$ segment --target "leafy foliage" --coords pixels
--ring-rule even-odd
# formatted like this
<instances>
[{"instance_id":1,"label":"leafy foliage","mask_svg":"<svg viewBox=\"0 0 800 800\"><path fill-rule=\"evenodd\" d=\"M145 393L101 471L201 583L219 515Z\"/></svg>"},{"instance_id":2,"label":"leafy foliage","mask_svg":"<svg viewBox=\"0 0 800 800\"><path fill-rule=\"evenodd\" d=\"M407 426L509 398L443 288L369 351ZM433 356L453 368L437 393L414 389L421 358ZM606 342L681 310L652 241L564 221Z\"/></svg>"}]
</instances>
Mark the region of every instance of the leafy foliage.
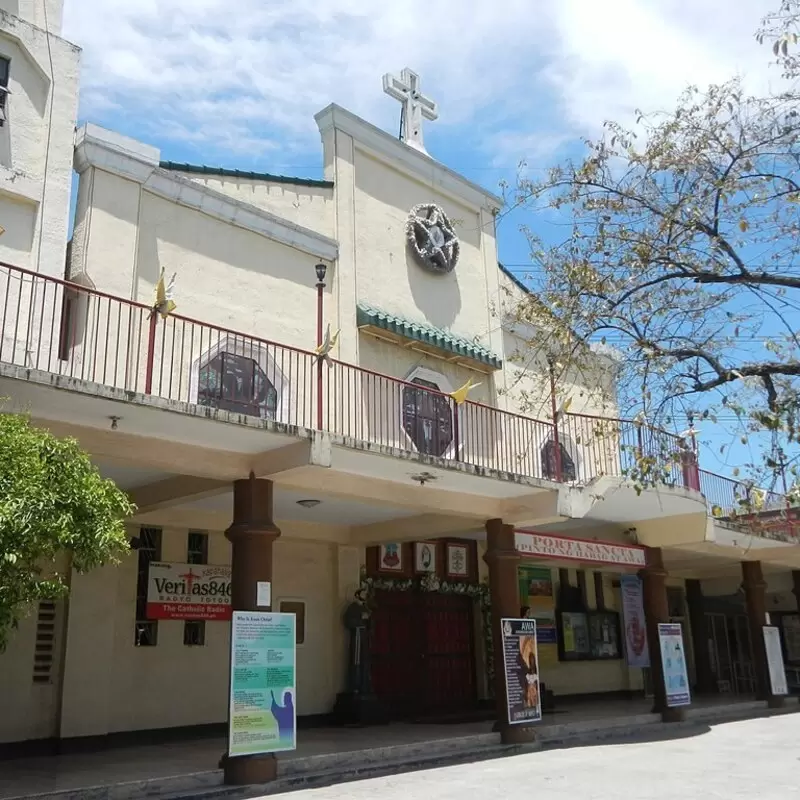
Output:
<instances>
[{"instance_id":1,"label":"leafy foliage","mask_svg":"<svg viewBox=\"0 0 800 800\"><path fill-rule=\"evenodd\" d=\"M569 237L555 245L529 233L536 290L517 308L517 315L543 332L530 346L545 349L561 362L588 366L595 353L585 345L607 341L625 352L619 363L620 406L652 424L673 427L676 419L710 418L733 422L745 437L765 432L796 443L800 434L800 340L796 331L800 304L800 123L797 94L792 88L764 97L745 96L739 80L701 90L690 86L672 113L639 114L634 127L611 122L597 141L586 141L586 158L554 168L543 181L519 180L516 201L553 215L569 229ZM774 447L762 466L775 468Z\"/></svg>"},{"instance_id":2,"label":"leafy foliage","mask_svg":"<svg viewBox=\"0 0 800 800\"><path fill-rule=\"evenodd\" d=\"M6 646L11 632L28 606L42 599L56 599L67 594L70 565L81 572L115 561L128 550L123 519L134 511L127 496L110 481L102 478L86 454L74 439L58 439L45 430L34 427L26 416L2 413L0 417L0 651ZM60 572L56 564L65 554L69 562Z\"/></svg>"}]
</instances>

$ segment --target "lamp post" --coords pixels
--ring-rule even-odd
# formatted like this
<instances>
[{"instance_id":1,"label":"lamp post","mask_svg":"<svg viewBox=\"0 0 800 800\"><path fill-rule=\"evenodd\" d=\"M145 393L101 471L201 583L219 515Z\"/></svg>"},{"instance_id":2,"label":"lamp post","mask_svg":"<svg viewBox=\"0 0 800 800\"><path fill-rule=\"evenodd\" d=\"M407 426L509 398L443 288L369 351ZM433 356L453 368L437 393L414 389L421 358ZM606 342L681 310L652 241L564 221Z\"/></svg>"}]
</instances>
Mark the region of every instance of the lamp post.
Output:
<instances>
[{"instance_id":1,"label":"lamp post","mask_svg":"<svg viewBox=\"0 0 800 800\"><path fill-rule=\"evenodd\" d=\"M321 346L323 339L323 292L326 285L325 280L327 270L327 266L323 263L318 263L315 267L317 282L316 286L317 292L317 347ZM317 429L322 431L323 423L323 387L322 383L323 369L323 359L318 358L317 365Z\"/></svg>"}]
</instances>

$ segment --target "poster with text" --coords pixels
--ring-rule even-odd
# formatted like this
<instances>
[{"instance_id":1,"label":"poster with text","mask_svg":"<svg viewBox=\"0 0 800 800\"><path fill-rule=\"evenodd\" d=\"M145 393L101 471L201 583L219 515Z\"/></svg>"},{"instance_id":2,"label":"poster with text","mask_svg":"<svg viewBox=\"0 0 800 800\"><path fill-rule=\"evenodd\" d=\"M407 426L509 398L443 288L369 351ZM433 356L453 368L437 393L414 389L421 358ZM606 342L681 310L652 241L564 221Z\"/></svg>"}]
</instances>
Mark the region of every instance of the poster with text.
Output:
<instances>
[{"instance_id":1,"label":"poster with text","mask_svg":"<svg viewBox=\"0 0 800 800\"><path fill-rule=\"evenodd\" d=\"M681 625L674 623L658 623L658 630L664 683L666 691L666 702L668 707L675 707L689 705L691 701L684 644Z\"/></svg>"},{"instance_id":2,"label":"poster with text","mask_svg":"<svg viewBox=\"0 0 800 800\"><path fill-rule=\"evenodd\" d=\"M284 613L235 611L232 615L228 754L233 757L292 750L296 748L295 671L295 615Z\"/></svg>"},{"instance_id":3,"label":"poster with text","mask_svg":"<svg viewBox=\"0 0 800 800\"><path fill-rule=\"evenodd\" d=\"M772 695L789 695L787 682L779 629L773 626L764 626L763 631Z\"/></svg>"},{"instance_id":4,"label":"poster with text","mask_svg":"<svg viewBox=\"0 0 800 800\"><path fill-rule=\"evenodd\" d=\"M629 667L645 668L650 666L643 601L643 588L642 581L636 575L623 575L620 579L626 660Z\"/></svg>"},{"instance_id":5,"label":"poster with text","mask_svg":"<svg viewBox=\"0 0 800 800\"><path fill-rule=\"evenodd\" d=\"M537 626L537 642L540 658L546 657L541 645L556 645L557 641L555 602L551 569L524 565L519 567L518 574L520 598L521 604L529 609L528 617L536 620ZM552 648L554 656L557 660L557 653L556 648Z\"/></svg>"},{"instance_id":6,"label":"poster with text","mask_svg":"<svg viewBox=\"0 0 800 800\"><path fill-rule=\"evenodd\" d=\"M503 618L501 622L507 700L508 718L510 724L521 724L535 722L541 720L540 678L538 662L535 620Z\"/></svg>"}]
</instances>

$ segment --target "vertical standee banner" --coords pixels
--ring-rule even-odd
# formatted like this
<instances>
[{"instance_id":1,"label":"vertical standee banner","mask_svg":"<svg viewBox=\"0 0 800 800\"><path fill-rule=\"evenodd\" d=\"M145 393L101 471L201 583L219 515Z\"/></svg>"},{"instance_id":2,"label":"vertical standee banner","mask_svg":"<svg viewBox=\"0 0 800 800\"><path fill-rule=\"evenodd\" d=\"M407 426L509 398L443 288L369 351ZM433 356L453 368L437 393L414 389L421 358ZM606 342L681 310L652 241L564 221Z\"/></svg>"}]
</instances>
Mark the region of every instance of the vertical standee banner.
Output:
<instances>
[{"instance_id":1,"label":"vertical standee banner","mask_svg":"<svg viewBox=\"0 0 800 800\"><path fill-rule=\"evenodd\" d=\"M541 710L540 685L537 646L536 621L529 619L517 619L503 618L501 622L508 717L510 724L521 724L539 721L542 717Z\"/></svg>"},{"instance_id":2,"label":"vertical standee banner","mask_svg":"<svg viewBox=\"0 0 800 800\"><path fill-rule=\"evenodd\" d=\"M666 692L666 703L668 707L674 707L690 705L691 700L684 644L681 625L674 623L658 623L658 630L663 676Z\"/></svg>"},{"instance_id":3,"label":"vertical standee banner","mask_svg":"<svg viewBox=\"0 0 800 800\"><path fill-rule=\"evenodd\" d=\"M626 659L629 667L645 668L650 666L643 601L643 585L641 579L634 575L622 575L620 578Z\"/></svg>"},{"instance_id":4,"label":"vertical standee banner","mask_svg":"<svg viewBox=\"0 0 800 800\"><path fill-rule=\"evenodd\" d=\"M764 638L772 695L789 695L787 682L779 629L773 626L763 626L763 634Z\"/></svg>"},{"instance_id":5,"label":"vertical standee banner","mask_svg":"<svg viewBox=\"0 0 800 800\"><path fill-rule=\"evenodd\" d=\"M295 672L296 641L295 636L295 615L284 613L234 611L232 616L230 678L228 754L233 757L270 753L296 749Z\"/></svg>"}]
</instances>

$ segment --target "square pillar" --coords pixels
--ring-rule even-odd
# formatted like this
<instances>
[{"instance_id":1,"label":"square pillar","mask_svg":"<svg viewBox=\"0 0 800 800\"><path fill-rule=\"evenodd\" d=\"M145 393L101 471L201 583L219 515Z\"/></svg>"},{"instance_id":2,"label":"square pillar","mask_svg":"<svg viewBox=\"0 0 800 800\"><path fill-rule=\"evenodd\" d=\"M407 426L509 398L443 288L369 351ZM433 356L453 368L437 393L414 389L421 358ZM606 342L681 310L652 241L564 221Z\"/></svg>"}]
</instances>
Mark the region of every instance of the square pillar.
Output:
<instances>
[{"instance_id":1,"label":"square pillar","mask_svg":"<svg viewBox=\"0 0 800 800\"><path fill-rule=\"evenodd\" d=\"M696 680L696 692L703 694L713 694L717 692L717 685L711 663L703 594L700 580L689 578L686 582L686 596L695 664Z\"/></svg>"},{"instance_id":2,"label":"square pillar","mask_svg":"<svg viewBox=\"0 0 800 800\"><path fill-rule=\"evenodd\" d=\"M661 714L663 722L672 722L683 721L686 717L685 710L688 706L673 708L667 707L667 696L662 661L658 625L669 622L669 608L666 583L667 573L663 563L663 555L660 548L646 548L647 565L640 575L643 582L643 598L654 695L653 712Z\"/></svg>"},{"instance_id":3,"label":"square pillar","mask_svg":"<svg viewBox=\"0 0 800 800\"><path fill-rule=\"evenodd\" d=\"M766 591L767 585L764 579L761 561L744 561L742 567L743 583L754 663L754 669L756 681L757 699L767 701L768 708L782 708L786 701L786 697L772 694L763 628L767 624L766 599Z\"/></svg>"},{"instance_id":4,"label":"square pillar","mask_svg":"<svg viewBox=\"0 0 800 800\"><path fill-rule=\"evenodd\" d=\"M494 688L497 718L496 729L501 733L501 741L505 744L532 742L535 738L534 726L521 724L510 725L508 713L506 676L504 668L503 637L501 619L506 618L518 618L520 613L518 570L520 558L516 550L513 526L504 524L501 519L493 519L486 522L487 548L484 558L488 566L489 574L492 644L494 671Z\"/></svg>"},{"instance_id":5,"label":"square pillar","mask_svg":"<svg viewBox=\"0 0 800 800\"><path fill-rule=\"evenodd\" d=\"M270 480L256 479L251 472L250 478L234 481L234 500L233 523L224 533L232 545L231 596L232 611L259 611L272 610L257 605L257 583L273 581L273 544L280 534L280 529L273 523L273 484ZM223 755L224 784L233 785L259 784L274 781L277 776L277 761L275 755L271 754L231 757Z\"/></svg>"}]
</instances>

